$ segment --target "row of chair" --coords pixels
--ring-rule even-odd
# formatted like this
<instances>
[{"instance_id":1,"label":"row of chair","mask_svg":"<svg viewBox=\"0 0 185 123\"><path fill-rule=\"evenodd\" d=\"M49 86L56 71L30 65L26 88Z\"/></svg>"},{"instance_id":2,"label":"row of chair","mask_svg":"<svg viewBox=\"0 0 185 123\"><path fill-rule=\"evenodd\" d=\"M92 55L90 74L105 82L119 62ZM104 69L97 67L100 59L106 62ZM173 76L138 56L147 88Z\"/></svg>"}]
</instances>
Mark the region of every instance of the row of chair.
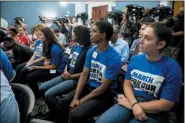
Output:
<instances>
[{"instance_id":1,"label":"row of chair","mask_svg":"<svg viewBox=\"0 0 185 123\"><path fill-rule=\"evenodd\" d=\"M19 107L20 115L20 123L53 123L53 122L37 119L31 119L31 114L33 110L35 102L35 97L32 90L27 86L22 84L12 83L10 84L15 95L15 97L17 101Z\"/></svg>"}]
</instances>

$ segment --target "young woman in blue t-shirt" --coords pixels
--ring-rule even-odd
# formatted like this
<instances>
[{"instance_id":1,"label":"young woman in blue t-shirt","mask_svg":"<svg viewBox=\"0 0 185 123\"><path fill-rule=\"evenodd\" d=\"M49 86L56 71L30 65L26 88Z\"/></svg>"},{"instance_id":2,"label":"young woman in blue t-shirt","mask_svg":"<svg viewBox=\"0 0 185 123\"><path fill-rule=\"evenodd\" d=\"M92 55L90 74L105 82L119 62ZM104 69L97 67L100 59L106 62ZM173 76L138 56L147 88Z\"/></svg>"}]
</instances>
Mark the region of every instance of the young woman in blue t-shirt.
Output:
<instances>
[{"instance_id":1,"label":"young woman in blue t-shirt","mask_svg":"<svg viewBox=\"0 0 185 123\"><path fill-rule=\"evenodd\" d=\"M49 27L42 27L39 33L39 39L43 41L43 57L45 57L44 65L38 65L40 66L34 65L36 66L30 66L29 73L25 75L25 80L31 88L37 98L39 95L37 82L40 81L46 81L59 75L63 72L66 64L64 60L63 59L63 54L64 50L62 45L59 42L55 35L53 30Z\"/></svg>"},{"instance_id":2,"label":"young woman in blue t-shirt","mask_svg":"<svg viewBox=\"0 0 185 123\"><path fill-rule=\"evenodd\" d=\"M77 43L72 47L70 56L69 57L69 61L63 73L59 76L42 84L41 85L39 89L42 94L43 94L46 101L51 100L57 95L61 95L74 89L75 89L77 83L83 69L83 68L85 61L86 54L91 45L90 38L90 31L87 27L83 26L78 26L74 28L73 33L73 41Z\"/></svg>"},{"instance_id":3,"label":"young woman in blue t-shirt","mask_svg":"<svg viewBox=\"0 0 185 123\"><path fill-rule=\"evenodd\" d=\"M34 32L38 39L35 44L34 53L30 59L30 60L25 63L20 64L16 67L15 71L16 69L16 77L14 81L18 81L16 82L24 84L25 82L24 83L25 72L30 72L27 70L27 66L28 67L32 66L36 64L39 65L39 64L42 65L45 58L45 57L42 56L43 43L42 42L39 38L39 35L40 29L44 27L46 25L42 24L38 24L37 26L36 24L35 31L36 32Z\"/></svg>"},{"instance_id":4,"label":"young woman in blue t-shirt","mask_svg":"<svg viewBox=\"0 0 185 123\"><path fill-rule=\"evenodd\" d=\"M182 73L178 63L169 57L163 55L162 50L166 48L171 40L172 34L171 30L163 24L159 23L152 23L143 31L143 36L140 41L140 51L144 53L144 54L139 55L132 57L129 63L124 83L123 92L124 90L124 95L119 95L117 100L119 104L116 104L103 114L95 123L119 123L123 122L128 123L163 123L167 122L167 111L169 111L179 99L182 82Z\"/></svg>"}]
</instances>

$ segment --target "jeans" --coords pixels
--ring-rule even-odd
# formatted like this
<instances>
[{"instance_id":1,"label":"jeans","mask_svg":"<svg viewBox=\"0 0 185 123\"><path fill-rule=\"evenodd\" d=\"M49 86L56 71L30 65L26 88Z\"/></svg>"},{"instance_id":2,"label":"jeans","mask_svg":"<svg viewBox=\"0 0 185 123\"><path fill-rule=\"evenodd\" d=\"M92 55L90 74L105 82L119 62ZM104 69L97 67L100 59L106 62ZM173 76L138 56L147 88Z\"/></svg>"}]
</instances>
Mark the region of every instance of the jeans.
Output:
<instances>
[{"instance_id":1,"label":"jeans","mask_svg":"<svg viewBox=\"0 0 185 123\"><path fill-rule=\"evenodd\" d=\"M47 81L40 85L39 90L40 91L42 95L44 95L45 98L54 98L56 95L63 94L72 90L75 89L75 88L77 84L78 80L66 80L62 79L62 77L60 76L58 76L54 78L48 81Z\"/></svg>"},{"instance_id":2,"label":"jeans","mask_svg":"<svg viewBox=\"0 0 185 123\"><path fill-rule=\"evenodd\" d=\"M115 105L102 114L96 122L97 123L124 123L122 122L127 123L160 123L162 120L162 123L168 123L168 122L165 118L164 120L164 115L160 115L160 113L152 114L146 113L146 114L148 118L146 121L140 121L134 118L133 111L128 109L125 107L118 104L115 104ZM143 102L144 100L140 97L139 98L135 98L140 102Z\"/></svg>"},{"instance_id":3,"label":"jeans","mask_svg":"<svg viewBox=\"0 0 185 123\"><path fill-rule=\"evenodd\" d=\"M51 112L55 117L56 115L57 122L61 123L87 123L87 119L100 114L104 112L106 110L112 105L112 101L113 97L110 93L111 92L107 91L100 95L79 105L77 107L75 111L74 112L70 112L70 107L69 107L73 99L75 93L75 89L64 96L60 99L56 97L56 98L51 99L47 100L46 101ZM92 92L95 89L93 89L87 84L82 91L79 99L80 99L85 96Z\"/></svg>"},{"instance_id":4,"label":"jeans","mask_svg":"<svg viewBox=\"0 0 185 123\"><path fill-rule=\"evenodd\" d=\"M24 84L26 84L26 80L25 82L26 78L26 75L34 71L28 71L26 67L24 66L28 63L26 62L24 63L23 63L17 66L15 70L16 72L16 78L15 76L14 82ZM39 62L31 65L29 66L42 66L43 64L43 62Z\"/></svg>"},{"instance_id":5,"label":"jeans","mask_svg":"<svg viewBox=\"0 0 185 123\"><path fill-rule=\"evenodd\" d=\"M23 81L23 83L19 81L21 81L21 77L20 79L21 75L21 72L27 63L26 61L25 63L23 63L17 66L15 70L16 72L16 78L15 76L14 82L18 83L25 84Z\"/></svg>"},{"instance_id":6,"label":"jeans","mask_svg":"<svg viewBox=\"0 0 185 123\"><path fill-rule=\"evenodd\" d=\"M51 79L56 77L57 75L58 77L58 73L50 73L50 70L41 70L37 69L39 70L34 70L34 71L26 75L26 80L28 84L33 91L35 95L36 98L40 97L38 82L41 81L47 81Z\"/></svg>"}]
</instances>

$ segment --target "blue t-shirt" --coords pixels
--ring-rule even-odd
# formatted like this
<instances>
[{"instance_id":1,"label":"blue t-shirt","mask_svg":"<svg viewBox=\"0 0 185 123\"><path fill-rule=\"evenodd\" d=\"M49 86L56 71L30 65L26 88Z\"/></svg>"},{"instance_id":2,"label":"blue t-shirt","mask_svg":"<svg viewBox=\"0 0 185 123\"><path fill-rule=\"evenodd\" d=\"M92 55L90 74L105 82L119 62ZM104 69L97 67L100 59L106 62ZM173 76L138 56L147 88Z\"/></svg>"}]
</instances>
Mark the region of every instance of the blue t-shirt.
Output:
<instances>
[{"instance_id":1,"label":"blue t-shirt","mask_svg":"<svg viewBox=\"0 0 185 123\"><path fill-rule=\"evenodd\" d=\"M86 56L86 61L84 67L90 69L90 73L89 77L88 82L89 83L91 87L95 87L96 88L100 86L101 84L101 80L104 78L106 78L110 80L116 80L117 76L120 71L121 67L123 63L122 63L120 55L118 54L116 50L114 50L110 45L107 50L103 52L98 52L97 50L97 46L93 46L88 52ZM111 86L111 87L115 88L116 83L113 82Z\"/></svg>"},{"instance_id":2,"label":"blue t-shirt","mask_svg":"<svg viewBox=\"0 0 185 123\"><path fill-rule=\"evenodd\" d=\"M71 59L70 62L69 66L70 72L71 73L73 73L75 68L76 61L79 55L82 50L83 47L79 45L76 45L76 46L73 52L70 56L69 58Z\"/></svg>"},{"instance_id":3,"label":"blue t-shirt","mask_svg":"<svg viewBox=\"0 0 185 123\"><path fill-rule=\"evenodd\" d=\"M131 83L134 91L134 95L137 96L141 96L148 100L156 100L161 98L174 102L178 102L180 94L180 92L182 84L182 72L178 63L169 57L165 56L164 56L159 60L155 62L152 62L148 60L147 61L146 54L140 54L142 55L137 55L132 57L128 66L128 67L125 79L127 80L131 80Z\"/></svg>"},{"instance_id":4,"label":"blue t-shirt","mask_svg":"<svg viewBox=\"0 0 185 123\"><path fill-rule=\"evenodd\" d=\"M52 66L53 65L57 65L57 69L56 69L58 73L61 73L59 74L63 73L63 72L65 68L66 63L65 62L63 59L64 55L63 52L64 54L64 50L58 45L54 43L52 44L51 53L51 59L50 57L51 61Z\"/></svg>"},{"instance_id":5,"label":"blue t-shirt","mask_svg":"<svg viewBox=\"0 0 185 123\"><path fill-rule=\"evenodd\" d=\"M1 54L0 55L1 55L0 58L0 68L4 73L6 77L8 80L9 81L13 78L13 74L14 75L12 66L8 58L5 54L1 48L0 49Z\"/></svg>"},{"instance_id":6,"label":"blue t-shirt","mask_svg":"<svg viewBox=\"0 0 185 123\"><path fill-rule=\"evenodd\" d=\"M36 40L35 47L35 60L38 59L42 56L43 45L42 41L38 40L37 42Z\"/></svg>"}]
</instances>

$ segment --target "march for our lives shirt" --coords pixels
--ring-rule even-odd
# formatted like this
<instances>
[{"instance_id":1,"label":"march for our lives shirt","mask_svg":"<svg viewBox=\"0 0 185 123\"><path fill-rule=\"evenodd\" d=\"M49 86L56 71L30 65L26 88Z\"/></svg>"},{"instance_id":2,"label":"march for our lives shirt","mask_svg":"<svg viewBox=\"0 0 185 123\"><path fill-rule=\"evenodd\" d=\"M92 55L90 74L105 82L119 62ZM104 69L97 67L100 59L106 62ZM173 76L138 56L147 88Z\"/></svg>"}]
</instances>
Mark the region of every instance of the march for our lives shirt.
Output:
<instances>
[{"instance_id":1,"label":"march for our lives shirt","mask_svg":"<svg viewBox=\"0 0 185 123\"><path fill-rule=\"evenodd\" d=\"M96 88L100 86L101 84L101 80L104 78L106 78L110 80L116 80L117 76L120 71L121 67L123 63L122 63L120 55L118 54L116 50L114 50L110 45L107 50L103 52L98 52L97 47L98 46L93 46L88 52L86 56L86 61L84 67L90 69L90 73L89 77L88 82L92 88L93 87ZM112 87L115 88L115 84L117 83L112 83Z\"/></svg>"},{"instance_id":2,"label":"march for our lives shirt","mask_svg":"<svg viewBox=\"0 0 185 123\"><path fill-rule=\"evenodd\" d=\"M134 91L134 95L143 97L148 100L154 100L162 98L173 102L178 102L180 94L180 92L182 84L182 72L177 62L169 57L165 56L164 56L159 60L154 62L150 61L146 58L146 54L140 54L142 55L133 56L130 61L127 71L125 79L127 80L131 80L131 83Z\"/></svg>"},{"instance_id":3,"label":"march for our lives shirt","mask_svg":"<svg viewBox=\"0 0 185 123\"><path fill-rule=\"evenodd\" d=\"M73 73L75 68L76 62L79 55L82 50L83 47L78 44L75 46L75 48L73 52L70 56L70 60L71 58L69 67L70 69L70 73Z\"/></svg>"},{"instance_id":4,"label":"march for our lives shirt","mask_svg":"<svg viewBox=\"0 0 185 123\"><path fill-rule=\"evenodd\" d=\"M35 60L40 58L42 56L43 44L39 39L35 44Z\"/></svg>"}]
</instances>

